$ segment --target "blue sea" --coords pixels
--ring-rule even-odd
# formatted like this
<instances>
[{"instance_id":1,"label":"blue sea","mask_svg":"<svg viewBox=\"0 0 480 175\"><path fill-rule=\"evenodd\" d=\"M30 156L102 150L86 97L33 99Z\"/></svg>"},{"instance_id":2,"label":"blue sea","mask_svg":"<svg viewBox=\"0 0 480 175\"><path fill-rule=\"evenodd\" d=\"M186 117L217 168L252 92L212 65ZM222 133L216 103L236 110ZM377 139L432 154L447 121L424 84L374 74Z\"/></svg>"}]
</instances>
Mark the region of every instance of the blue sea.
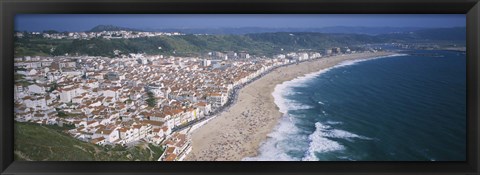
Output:
<instances>
[{"instance_id":1,"label":"blue sea","mask_svg":"<svg viewBox=\"0 0 480 175\"><path fill-rule=\"evenodd\" d=\"M273 94L276 104L284 115L277 126L260 147L258 156L246 158L244 160L344 161L464 161L466 157L466 56L460 52L446 51L424 51L414 50L405 53L392 56L345 62L329 69L303 76L276 86Z\"/></svg>"}]
</instances>

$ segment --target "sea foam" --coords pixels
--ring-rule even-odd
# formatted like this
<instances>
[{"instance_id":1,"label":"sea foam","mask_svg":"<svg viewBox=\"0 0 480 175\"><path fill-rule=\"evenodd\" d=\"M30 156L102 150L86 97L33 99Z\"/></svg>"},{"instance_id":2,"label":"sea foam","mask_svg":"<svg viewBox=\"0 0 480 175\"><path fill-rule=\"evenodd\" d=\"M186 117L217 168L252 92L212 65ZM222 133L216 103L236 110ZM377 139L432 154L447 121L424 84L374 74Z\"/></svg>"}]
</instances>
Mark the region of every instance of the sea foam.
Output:
<instances>
[{"instance_id":1,"label":"sea foam","mask_svg":"<svg viewBox=\"0 0 480 175\"><path fill-rule=\"evenodd\" d=\"M306 153L305 154L304 158L301 159L304 161L317 161L319 160L317 156L314 154L319 153L341 150L345 149L342 145L325 137L325 130L329 128L329 127L317 122L315 125L316 129L309 137L310 142L309 147Z\"/></svg>"},{"instance_id":2,"label":"sea foam","mask_svg":"<svg viewBox=\"0 0 480 175\"><path fill-rule=\"evenodd\" d=\"M309 137L310 142L308 150L305 154L305 157L301 160L308 161L317 161L320 159L314 154L318 153L322 153L341 150L345 149L344 146L337 142L328 138L335 138L344 139L349 141L353 141L353 138L360 139L371 140L371 138L366 137L362 136L342 130L338 129L333 129L332 127L323 124L319 122L315 122L315 127L316 129Z\"/></svg>"},{"instance_id":3,"label":"sea foam","mask_svg":"<svg viewBox=\"0 0 480 175\"><path fill-rule=\"evenodd\" d=\"M304 152L304 148L301 147L297 144L300 142L306 142L307 138L298 134L299 130L295 125L294 119L290 116L285 116L280 119L280 123L275 127L273 132L267 135L268 137L262 144L259 149L259 154L255 157L247 157L242 160L247 161L297 161L301 160L300 157L294 157L287 154L287 152L291 151L295 151Z\"/></svg>"}]
</instances>

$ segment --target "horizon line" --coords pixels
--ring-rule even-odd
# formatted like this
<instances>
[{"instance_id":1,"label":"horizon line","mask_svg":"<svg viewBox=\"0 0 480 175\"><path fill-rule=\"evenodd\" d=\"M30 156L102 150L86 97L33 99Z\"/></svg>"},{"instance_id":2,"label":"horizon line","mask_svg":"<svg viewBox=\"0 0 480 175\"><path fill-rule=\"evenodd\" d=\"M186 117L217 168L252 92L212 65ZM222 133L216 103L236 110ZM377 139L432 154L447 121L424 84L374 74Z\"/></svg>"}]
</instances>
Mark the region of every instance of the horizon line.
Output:
<instances>
[{"instance_id":1,"label":"horizon line","mask_svg":"<svg viewBox=\"0 0 480 175\"><path fill-rule=\"evenodd\" d=\"M400 26L336 26L314 27L271 27L253 26L231 27L163 27L165 28L159 27L161 28L153 27L146 27L136 28L117 25L111 24L99 24L94 26L87 30L68 30L48 29L44 29L40 31L38 30L20 30L14 29L15 32L42 32L51 30L59 32L88 32L94 28L100 26L112 26L117 27L128 28L134 30L146 30L144 29L150 30L183 29L236 29L249 28L272 29L321 29L338 27L353 28L407 28L430 29L453 28L466 28L466 26L459 26L437 27L428 27L404 26L398 27ZM143 31L146 32L153 32L151 31Z\"/></svg>"}]
</instances>

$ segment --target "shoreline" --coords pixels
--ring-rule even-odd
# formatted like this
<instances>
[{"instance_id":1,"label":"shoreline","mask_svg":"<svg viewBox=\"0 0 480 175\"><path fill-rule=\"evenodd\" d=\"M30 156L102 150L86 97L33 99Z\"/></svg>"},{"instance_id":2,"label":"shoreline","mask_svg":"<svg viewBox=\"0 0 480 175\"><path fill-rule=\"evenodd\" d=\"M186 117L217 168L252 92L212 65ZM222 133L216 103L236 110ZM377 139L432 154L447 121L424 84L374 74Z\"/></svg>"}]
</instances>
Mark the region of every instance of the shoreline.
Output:
<instances>
[{"instance_id":1,"label":"shoreline","mask_svg":"<svg viewBox=\"0 0 480 175\"><path fill-rule=\"evenodd\" d=\"M302 63L279 67L271 71L267 74L241 88L238 94L238 99L227 109L197 129L191 134L192 150L187 156L185 160L226 161L239 161L246 157L255 157L258 153L258 149L275 127L279 122L283 114L278 107L272 94L276 86L285 82L313 73L333 67L345 61L361 60L392 55L397 53L391 52L367 52L333 56L302 62Z\"/></svg>"}]
</instances>

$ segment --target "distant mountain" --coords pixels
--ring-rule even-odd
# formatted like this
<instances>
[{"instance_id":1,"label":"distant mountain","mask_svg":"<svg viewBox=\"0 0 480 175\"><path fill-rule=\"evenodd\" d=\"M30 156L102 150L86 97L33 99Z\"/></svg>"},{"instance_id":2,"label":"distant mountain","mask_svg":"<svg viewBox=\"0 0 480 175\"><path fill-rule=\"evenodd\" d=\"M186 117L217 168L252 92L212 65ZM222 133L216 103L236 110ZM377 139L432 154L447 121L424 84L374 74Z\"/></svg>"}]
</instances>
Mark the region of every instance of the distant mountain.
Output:
<instances>
[{"instance_id":1,"label":"distant mountain","mask_svg":"<svg viewBox=\"0 0 480 175\"><path fill-rule=\"evenodd\" d=\"M427 29L415 31L412 33L422 37L423 39L438 40L466 40L466 27L457 27L453 28L445 28L431 29Z\"/></svg>"},{"instance_id":2,"label":"distant mountain","mask_svg":"<svg viewBox=\"0 0 480 175\"><path fill-rule=\"evenodd\" d=\"M88 31L89 32L94 32L111 31L123 31L121 30L126 31L141 31L143 30L129 28L116 26L112 25L100 25L96 26Z\"/></svg>"},{"instance_id":3,"label":"distant mountain","mask_svg":"<svg viewBox=\"0 0 480 175\"><path fill-rule=\"evenodd\" d=\"M452 28L441 28L423 29L409 32L405 32L395 33L389 34L379 35L379 37L384 39L399 40L426 40L437 41L441 40L450 41L466 41L466 27L454 27Z\"/></svg>"},{"instance_id":4,"label":"distant mountain","mask_svg":"<svg viewBox=\"0 0 480 175\"><path fill-rule=\"evenodd\" d=\"M232 34L239 35L255 33L265 33L288 32L305 32L328 33L334 33L357 34L376 35L394 33L415 31L426 28L412 27L355 27L337 26L332 27L314 28L275 28L253 27L227 28L174 28L152 29L143 29L146 31L151 31L174 32L179 32L187 34Z\"/></svg>"},{"instance_id":5,"label":"distant mountain","mask_svg":"<svg viewBox=\"0 0 480 175\"><path fill-rule=\"evenodd\" d=\"M372 35L387 34L391 33L408 32L424 29L426 28L414 27L353 27L339 26L336 26L332 27L328 27L320 28L315 32L330 33L348 33L361 34Z\"/></svg>"}]
</instances>

